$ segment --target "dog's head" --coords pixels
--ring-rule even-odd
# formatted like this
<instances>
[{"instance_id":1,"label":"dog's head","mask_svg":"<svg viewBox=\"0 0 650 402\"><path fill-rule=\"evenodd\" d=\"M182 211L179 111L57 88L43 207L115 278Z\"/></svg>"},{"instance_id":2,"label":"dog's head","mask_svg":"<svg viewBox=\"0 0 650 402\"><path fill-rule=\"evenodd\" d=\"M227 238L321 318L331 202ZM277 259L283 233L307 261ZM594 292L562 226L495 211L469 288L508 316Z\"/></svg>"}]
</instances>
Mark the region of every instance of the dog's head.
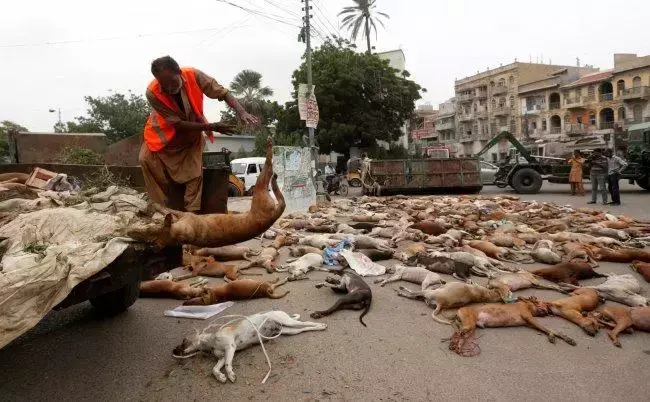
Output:
<instances>
[{"instance_id":1,"label":"dog's head","mask_svg":"<svg viewBox=\"0 0 650 402\"><path fill-rule=\"evenodd\" d=\"M181 344L177 346L173 349L172 355L176 358L180 358L182 359L191 357L195 355L202 350L204 344L203 339L206 335L196 331L195 333L184 338Z\"/></svg>"}]
</instances>

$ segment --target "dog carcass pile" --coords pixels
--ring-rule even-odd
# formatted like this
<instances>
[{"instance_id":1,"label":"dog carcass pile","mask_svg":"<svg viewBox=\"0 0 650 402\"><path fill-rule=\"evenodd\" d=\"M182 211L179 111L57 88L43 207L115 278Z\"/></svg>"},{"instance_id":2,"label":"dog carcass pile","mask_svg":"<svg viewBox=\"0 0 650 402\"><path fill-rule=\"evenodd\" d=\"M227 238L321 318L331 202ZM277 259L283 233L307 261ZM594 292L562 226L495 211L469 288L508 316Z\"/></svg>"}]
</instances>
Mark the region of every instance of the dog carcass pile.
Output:
<instances>
[{"instance_id":1,"label":"dog carcass pile","mask_svg":"<svg viewBox=\"0 0 650 402\"><path fill-rule=\"evenodd\" d=\"M650 309L648 300L641 293L640 278L650 282L650 223L586 208L577 209L532 201L522 201L517 197L451 196L397 197L338 199L330 203L312 207L309 212L288 214L278 219L264 235L265 246L258 250L240 246L195 249L185 255L188 275L203 275L208 272L231 279L230 283L196 289L171 281L170 294L187 299L186 304L202 304L259 297L283 298L288 292L277 295L274 288L288 281L307 279L311 270L328 270L337 273L315 287L328 286L344 294L331 308L310 314L315 320L341 309L354 309L368 311L372 298L371 288L355 271L356 262L363 260L370 262L385 260L388 274L374 282L382 286L392 282L405 281L421 285L417 290L399 286L397 295L423 301L435 309L431 315L435 321L456 326L449 348L462 356L473 356L480 352L474 336L476 327L528 326L547 335L550 342L560 339L572 345L577 344L571 337L542 325L537 318L548 315L561 317L577 325L593 337L604 326L611 341L620 348L619 333L632 328L650 332ZM287 272L287 277L278 283L236 278L238 274L254 266L263 267L269 272ZM535 297L517 297L515 291L529 288L546 289L566 294L565 298L550 301ZM598 272L599 261L630 264L629 274L617 275ZM282 248L287 248L293 259L277 267L277 258ZM603 277L603 282L595 286L581 286L580 280ZM443 310L457 308L457 312L451 317L444 317ZM143 295L157 283L143 283ZM531 263L547 264L545 268L526 268ZM341 265L323 265L325 258ZM625 305L616 307L605 300ZM246 260L237 266L232 260Z\"/></svg>"}]
</instances>

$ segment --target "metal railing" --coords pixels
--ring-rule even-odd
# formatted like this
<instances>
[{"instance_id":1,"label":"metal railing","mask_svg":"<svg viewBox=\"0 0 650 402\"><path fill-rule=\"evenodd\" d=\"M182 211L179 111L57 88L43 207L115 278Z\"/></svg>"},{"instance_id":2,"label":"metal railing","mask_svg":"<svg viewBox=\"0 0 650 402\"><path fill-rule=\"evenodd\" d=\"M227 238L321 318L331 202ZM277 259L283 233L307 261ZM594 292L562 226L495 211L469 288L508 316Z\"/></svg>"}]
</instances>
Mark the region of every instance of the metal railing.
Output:
<instances>
[{"instance_id":1,"label":"metal railing","mask_svg":"<svg viewBox=\"0 0 650 402\"><path fill-rule=\"evenodd\" d=\"M635 99L646 98L650 97L650 86L639 86L625 89L620 92L621 98L625 100L631 99Z\"/></svg>"},{"instance_id":2,"label":"metal railing","mask_svg":"<svg viewBox=\"0 0 650 402\"><path fill-rule=\"evenodd\" d=\"M549 132L551 134L560 134L561 132L561 127L559 126L555 127L550 127Z\"/></svg>"},{"instance_id":3,"label":"metal railing","mask_svg":"<svg viewBox=\"0 0 650 402\"><path fill-rule=\"evenodd\" d=\"M492 94L494 95L508 92L508 87L506 86L500 86L498 85L492 88Z\"/></svg>"},{"instance_id":4,"label":"metal railing","mask_svg":"<svg viewBox=\"0 0 650 402\"><path fill-rule=\"evenodd\" d=\"M601 122L599 126L601 130L606 129L613 129L615 125L616 122L612 121L608 122Z\"/></svg>"},{"instance_id":5,"label":"metal railing","mask_svg":"<svg viewBox=\"0 0 650 402\"><path fill-rule=\"evenodd\" d=\"M601 93L599 97L600 101L612 101L613 99L613 93L603 93L602 95Z\"/></svg>"}]
</instances>

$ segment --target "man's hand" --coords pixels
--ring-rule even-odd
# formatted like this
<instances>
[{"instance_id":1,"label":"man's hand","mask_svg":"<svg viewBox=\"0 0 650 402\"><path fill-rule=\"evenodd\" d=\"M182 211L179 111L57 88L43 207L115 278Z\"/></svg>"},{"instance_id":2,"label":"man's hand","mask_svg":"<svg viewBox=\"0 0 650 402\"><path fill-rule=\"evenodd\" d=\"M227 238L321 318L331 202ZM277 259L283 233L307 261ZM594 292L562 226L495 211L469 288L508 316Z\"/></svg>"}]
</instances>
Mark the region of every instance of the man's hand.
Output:
<instances>
[{"instance_id":1,"label":"man's hand","mask_svg":"<svg viewBox=\"0 0 650 402\"><path fill-rule=\"evenodd\" d=\"M259 119L255 116L246 112L244 112L237 115L239 119L243 124L248 125L257 126L259 123Z\"/></svg>"},{"instance_id":2,"label":"man's hand","mask_svg":"<svg viewBox=\"0 0 650 402\"><path fill-rule=\"evenodd\" d=\"M209 123L207 129L210 131L218 132L226 135L230 135L236 133L236 127L227 124L225 123L217 122L215 123Z\"/></svg>"}]
</instances>

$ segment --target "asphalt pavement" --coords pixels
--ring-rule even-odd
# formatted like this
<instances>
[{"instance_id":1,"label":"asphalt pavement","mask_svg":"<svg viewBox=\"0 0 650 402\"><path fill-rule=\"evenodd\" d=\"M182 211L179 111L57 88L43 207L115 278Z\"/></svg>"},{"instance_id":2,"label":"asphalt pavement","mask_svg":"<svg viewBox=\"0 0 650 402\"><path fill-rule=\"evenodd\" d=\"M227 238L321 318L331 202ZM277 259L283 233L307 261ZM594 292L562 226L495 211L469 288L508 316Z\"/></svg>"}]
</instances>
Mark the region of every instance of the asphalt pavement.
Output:
<instances>
[{"instance_id":1,"label":"asphalt pavement","mask_svg":"<svg viewBox=\"0 0 650 402\"><path fill-rule=\"evenodd\" d=\"M452 328L434 322L430 316L431 310L424 303L397 297L394 290L400 283L381 288L373 284L373 304L365 320L369 327L360 326L357 311L343 311L321 320L329 325L328 330L284 337L268 342L267 350L273 366L271 376L265 385L260 384L269 367L259 346L237 353L234 361L237 383L221 384L210 374L216 359L207 355L177 362L170 355L185 335L205 326L207 322L164 317L163 312L180 304L173 300L141 299L125 313L113 318L98 317L88 303L48 314L36 327L0 351L0 399L9 401L70 400L114 401L133 400L267 400L275 401L346 400L390 401L396 400L608 400L647 401L650 394L650 334L637 332L622 336L623 349L615 348L603 332L592 338L575 325L554 317L540 318L544 325L567 334L577 340L577 347L560 341L551 345L544 336L529 328L478 329L477 337L483 353L473 358L460 357L449 351L442 339L450 336ZM314 289L313 284L324 277L324 273L312 273L311 279L285 285L291 292L286 298L277 300L260 299L237 303L223 314L250 314L271 309L280 309L308 320L310 312L331 305L337 298L329 289ZM622 206L607 208L613 212L650 219L650 194L627 184L622 186ZM583 207L589 197L570 197L567 185L545 185L542 193L522 198ZM632 270L623 264L602 263L599 272L628 273ZM563 297L553 291L518 291L549 298ZM513 193L488 186L482 194ZM644 291L650 296L650 286L643 281ZM603 279L584 281L595 285Z\"/></svg>"}]
</instances>

